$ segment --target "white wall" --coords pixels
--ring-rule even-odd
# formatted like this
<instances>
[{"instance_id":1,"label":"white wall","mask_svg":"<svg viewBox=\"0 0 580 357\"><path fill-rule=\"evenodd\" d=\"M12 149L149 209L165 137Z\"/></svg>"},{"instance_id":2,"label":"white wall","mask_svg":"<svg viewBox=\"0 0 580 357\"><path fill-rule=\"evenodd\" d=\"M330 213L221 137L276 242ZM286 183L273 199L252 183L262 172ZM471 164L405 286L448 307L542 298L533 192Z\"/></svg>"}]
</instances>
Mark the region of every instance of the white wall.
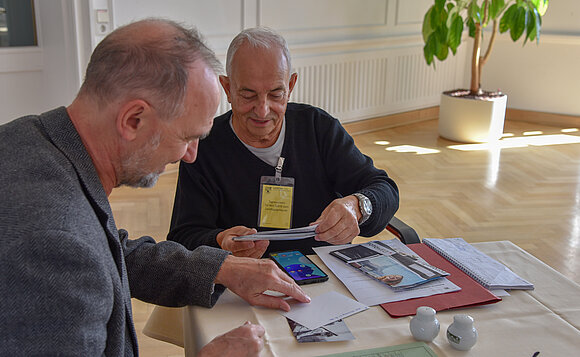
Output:
<instances>
[{"instance_id":1,"label":"white wall","mask_svg":"<svg viewBox=\"0 0 580 357\"><path fill-rule=\"evenodd\" d=\"M12 89L0 98L0 104L6 108L0 120L5 122L18 115L45 110L55 106L69 104L78 86L91 49L104 35L94 21L96 9L108 8L111 18L108 30L138 19L151 16L163 16L198 27L220 58L224 58L229 41L243 28L262 25L273 27L284 35L289 43L299 81L292 99L321 106L345 122L429 106L437 105L440 91L460 84L463 80L463 71L455 71L456 66L463 67L464 56L459 56L439 67L435 72L423 63L420 30L423 15L431 0L417 0L412 2L400 0L295 0L291 2L279 0L162 0L40 0L38 8L41 19L39 27L43 41L38 52L42 60L31 70L8 70L2 84ZM219 111L227 110L225 97ZM64 14L73 12L71 19L64 18ZM21 88L20 92L16 93L14 88Z\"/></svg>"},{"instance_id":2,"label":"white wall","mask_svg":"<svg viewBox=\"0 0 580 357\"><path fill-rule=\"evenodd\" d=\"M292 100L320 106L345 122L430 106L438 105L440 91L460 85L463 81L463 71L455 71L456 67L463 67L464 53L439 66L437 72L425 65L422 55L421 25L424 13L431 4L431 0L406 1L402 0L273 0L225 0L203 1L174 0L165 2L126 0L111 3L115 27L153 14L170 18L197 26L206 37L220 58L224 59L229 41L243 28L258 26L268 26L277 30L288 40L293 59L293 64L299 78ZM225 111L228 106L223 97L219 111Z\"/></svg>"},{"instance_id":3,"label":"white wall","mask_svg":"<svg viewBox=\"0 0 580 357\"><path fill-rule=\"evenodd\" d=\"M292 99L320 106L345 122L437 105L441 91L467 85L467 60L470 50L466 43L461 46L458 55L438 64L436 70L425 65L422 54L421 22L430 0L177 0L36 0L40 41L39 48L0 49L0 124L21 115L39 112L70 103L78 89L91 49L104 35L98 32L94 21L96 8L108 8L111 16L110 29L143 17L163 16L198 27L220 58L224 58L229 41L243 28L261 25L270 26L284 35L289 43L299 80ZM580 29L580 2L573 0L550 1L550 7L544 21L543 36L539 46L514 44L504 35L500 36L495 52L484 70L484 86L491 89L500 88L509 95L508 106L515 108L526 108L549 112L580 115L578 100L580 88L577 84ZM228 109L224 99L219 111Z\"/></svg>"},{"instance_id":4,"label":"white wall","mask_svg":"<svg viewBox=\"0 0 580 357\"><path fill-rule=\"evenodd\" d=\"M543 19L543 25L539 44L529 43L522 47L523 42L513 43L508 34L502 34L499 38L488 63L484 68L482 87L489 89L499 89L508 94L508 107L513 108L580 116L580 1L575 0L550 1L548 10Z\"/></svg>"}]
</instances>

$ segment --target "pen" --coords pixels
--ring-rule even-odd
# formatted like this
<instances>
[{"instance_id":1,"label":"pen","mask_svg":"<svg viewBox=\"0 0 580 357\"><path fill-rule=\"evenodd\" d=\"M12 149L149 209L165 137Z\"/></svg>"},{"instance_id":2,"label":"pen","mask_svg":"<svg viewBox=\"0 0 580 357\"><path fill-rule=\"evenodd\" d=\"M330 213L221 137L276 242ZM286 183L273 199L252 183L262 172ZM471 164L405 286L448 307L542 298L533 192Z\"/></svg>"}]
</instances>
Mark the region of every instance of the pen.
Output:
<instances>
[{"instance_id":1,"label":"pen","mask_svg":"<svg viewBox=\"0 0 580 357\"><path fill-rule=\"evenodd\" d=\"M536 357L539 356L540 352L538 351L536 351L532 356L532 357Z\"/></svg>"}]
</instances>

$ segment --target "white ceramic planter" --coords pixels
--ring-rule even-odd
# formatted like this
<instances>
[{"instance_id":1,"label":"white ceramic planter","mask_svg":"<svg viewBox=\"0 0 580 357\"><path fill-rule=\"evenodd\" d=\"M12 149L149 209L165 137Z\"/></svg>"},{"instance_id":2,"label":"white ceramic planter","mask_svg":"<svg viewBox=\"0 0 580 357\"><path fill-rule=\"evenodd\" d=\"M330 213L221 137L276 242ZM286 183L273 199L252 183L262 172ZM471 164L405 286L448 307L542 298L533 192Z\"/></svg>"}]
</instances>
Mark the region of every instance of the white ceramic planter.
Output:
<instances>
[{"instance_id":1,"label":"white ceramic planter","mask_svg":"<svg viewBox=\"0 0 580 357\"><path fill-rule=\"evenodd\" d=\"M507 102L507 95L504 94L498 97L490 98L484 100L454 96L443 93L441 96L441 100L439 116L439 135L447 139L455 141L472 143L483 142L489 142L497 140L502 136Z\"/></svg>"}]
</instances>

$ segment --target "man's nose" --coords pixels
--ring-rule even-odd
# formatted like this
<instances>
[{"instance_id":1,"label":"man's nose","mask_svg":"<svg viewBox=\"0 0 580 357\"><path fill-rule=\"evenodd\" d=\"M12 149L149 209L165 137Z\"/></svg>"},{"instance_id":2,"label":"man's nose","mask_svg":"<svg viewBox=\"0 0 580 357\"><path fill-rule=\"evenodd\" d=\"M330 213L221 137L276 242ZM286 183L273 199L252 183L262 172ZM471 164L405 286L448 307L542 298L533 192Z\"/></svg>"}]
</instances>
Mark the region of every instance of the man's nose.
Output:
<instances>
[{"instance_id":1,"label":"man's nose","mask_svg":"<svg viewBox=\"0 0 580 357\"><path fill-rule=\"evenodd\" d=\"M182 158L183 161L187 163L193 163L195 160L197 156L197 151L199 140L195 140L188 144L185 152Z\"/></svg>"},{"instance_id":2,"label":"man's nose","mask_svg":"<svg viewBox=\"0 0 580 357\"><path fill-rule=\"evenodd\" d=\"M265 118L268 115L270 111L269 106L269 102L267 98L267 97L259 99L258 98L258 102L255 107L255 114L261 118Z\"/></svg>"}]
</instances>

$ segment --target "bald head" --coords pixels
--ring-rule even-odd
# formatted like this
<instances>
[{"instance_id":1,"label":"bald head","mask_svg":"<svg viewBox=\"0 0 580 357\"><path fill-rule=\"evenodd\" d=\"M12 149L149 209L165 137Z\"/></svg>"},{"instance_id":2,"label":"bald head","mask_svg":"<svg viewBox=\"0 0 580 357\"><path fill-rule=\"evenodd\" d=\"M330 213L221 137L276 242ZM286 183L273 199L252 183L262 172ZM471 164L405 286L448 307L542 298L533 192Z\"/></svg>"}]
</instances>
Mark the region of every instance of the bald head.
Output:
<instances>
[{"instance_id":1,"label":"bald head","mask_svg":"<svg viewBox=\"0 0 580 357\"><path fill-rule=\"evenodd\" d=\"M105 106L117 100L144 99L154 107L162 118L172 118L178 116L183 110L183 101L186 93L189 70L196 61L201 61L218 75L221 71L221 64L213 52L205 44L200 34L193 29L188 29L172 21L161 19L146 19L118 28L101 41L95 49L88 65L84 82L78 96L88 96L96 99L100 106Z\"/></svg>"}]
</instances>

